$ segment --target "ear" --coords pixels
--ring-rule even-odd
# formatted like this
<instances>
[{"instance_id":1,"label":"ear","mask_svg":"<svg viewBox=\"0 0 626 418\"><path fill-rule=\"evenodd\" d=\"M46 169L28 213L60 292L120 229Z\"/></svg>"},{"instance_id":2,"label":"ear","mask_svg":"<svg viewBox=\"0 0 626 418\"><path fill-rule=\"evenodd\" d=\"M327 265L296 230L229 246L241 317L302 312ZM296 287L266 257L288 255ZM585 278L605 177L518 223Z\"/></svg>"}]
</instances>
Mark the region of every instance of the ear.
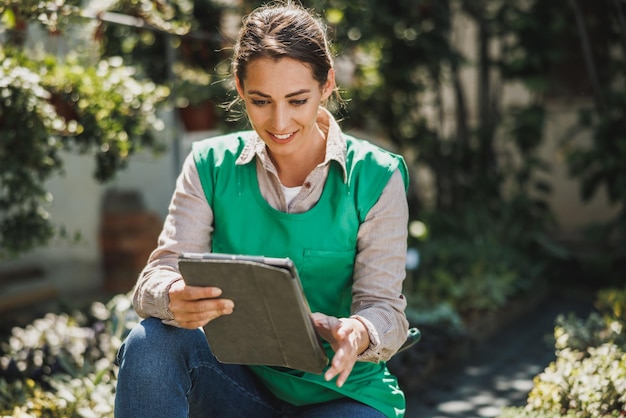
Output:
<instances>
[{"instance_id":1,"label":"ear","mask_svg":"<svg viewBox=\"0 0 626 418\"><path fill-rule=\"evenodd\" d=\"M321 100L323 101L328 99L331 95L336 87L335 82L335 72L333 68L329 68L327 79L323 87Z\"/></svg>"},{"instance_id":2,"label":"ear","mask_svg":"<svg viewBox=\"0 0 626 418\"><path fill-rule=\"evenodd\" d=\"M243 84L238 77L235 77L235 82L237 91L240 97L240 98L244 99L243 90Z\"/></svg>"}]
</instances>

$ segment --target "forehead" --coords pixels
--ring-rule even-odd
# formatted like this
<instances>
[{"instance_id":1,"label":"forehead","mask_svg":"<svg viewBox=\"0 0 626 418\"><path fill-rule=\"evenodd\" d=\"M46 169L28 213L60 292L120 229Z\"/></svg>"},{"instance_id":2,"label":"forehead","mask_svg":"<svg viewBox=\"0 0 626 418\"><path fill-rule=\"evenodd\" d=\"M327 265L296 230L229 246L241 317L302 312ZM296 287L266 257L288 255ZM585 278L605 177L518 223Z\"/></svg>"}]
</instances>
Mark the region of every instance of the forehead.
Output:
<instances>
[{"instance_id":1,"label":"forehead","mask_svg":"<svg viewBox=\"0 0 626 418\"><path fill-rule=\"evenodd\" d=\"M243 81L245 91L260 91L267 94L279 96L294 91L302 89L312 89L319 86L316 80L314 79L312 70L309 65L300 61L290 58L283 58L276 60L268 58L261 58L251 61L247 66L246 77Z\"/></svg>"}]
</instances>

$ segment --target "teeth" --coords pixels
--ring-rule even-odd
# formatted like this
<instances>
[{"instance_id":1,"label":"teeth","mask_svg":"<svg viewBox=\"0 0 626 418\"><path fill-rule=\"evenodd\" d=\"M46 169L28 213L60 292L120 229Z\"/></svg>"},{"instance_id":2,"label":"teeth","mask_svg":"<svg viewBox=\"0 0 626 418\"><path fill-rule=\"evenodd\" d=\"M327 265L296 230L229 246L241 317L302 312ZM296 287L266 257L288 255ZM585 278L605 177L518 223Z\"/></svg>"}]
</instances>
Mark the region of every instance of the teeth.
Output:
<instances>
[{"instance_id":1,"label":"teeth","mask_svg":"<svg viewBox=\"0 0 626 418\"><path fill-rule=\"evenodd\" d=\"M282 135L274 134L274 136L278 139L285 140L283 139L287 139L294 133L291 133Z\"/></svg>"}]
</instances>

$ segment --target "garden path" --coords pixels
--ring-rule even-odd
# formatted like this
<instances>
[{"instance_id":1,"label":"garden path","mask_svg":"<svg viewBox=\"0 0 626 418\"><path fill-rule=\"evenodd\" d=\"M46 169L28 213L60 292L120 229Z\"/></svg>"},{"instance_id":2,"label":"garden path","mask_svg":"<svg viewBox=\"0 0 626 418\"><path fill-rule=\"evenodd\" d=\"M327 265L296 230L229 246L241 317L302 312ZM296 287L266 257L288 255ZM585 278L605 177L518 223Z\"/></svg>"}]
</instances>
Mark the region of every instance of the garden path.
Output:
<instances>
[{"instance_id":1,"label":"garden path","mask_svg":"<svg viewBox=\"0 0 626 418\"><path fill-rule=\"evenodd\" d=\"M470 418L497 417L504 407L525 405L528 393L533 385L533 377L542 372L547 365L555 359L554 347L552 338L555 320L559 314L573 312L582 317L586 317L592 308L589 294L581 295L553 296L529 314L515 321L473 350L471 355L440 370L421 388L407 392L407 409L406 418Z\"/></svg>"}]
</instances>

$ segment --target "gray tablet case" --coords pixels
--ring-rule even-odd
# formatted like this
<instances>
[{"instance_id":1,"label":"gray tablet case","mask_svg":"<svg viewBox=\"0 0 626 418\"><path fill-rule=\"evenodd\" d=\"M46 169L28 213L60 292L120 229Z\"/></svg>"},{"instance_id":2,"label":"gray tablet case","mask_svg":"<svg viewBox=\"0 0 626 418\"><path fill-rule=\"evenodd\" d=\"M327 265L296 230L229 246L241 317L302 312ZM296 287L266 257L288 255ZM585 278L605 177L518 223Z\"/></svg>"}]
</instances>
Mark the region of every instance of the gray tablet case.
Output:
<instances>
[{"instance_id":1,"label":"gray tablet case","mask_svg":"<svg viewBox=\"0 0 626 418\"><path fill-rule=\"evenodd\" d=\"M210 321L204 328L207 339L215 356L220 362L236 364L280 366L320 374L328 361L312 323L310 313L294 263L289 258L276 258L210 253L182 253L179 258L179 269L186 283L195 286L214 286L223 289L222 297L233 300L235 305L233 313Z\"/></svg>"}]
</instances>

